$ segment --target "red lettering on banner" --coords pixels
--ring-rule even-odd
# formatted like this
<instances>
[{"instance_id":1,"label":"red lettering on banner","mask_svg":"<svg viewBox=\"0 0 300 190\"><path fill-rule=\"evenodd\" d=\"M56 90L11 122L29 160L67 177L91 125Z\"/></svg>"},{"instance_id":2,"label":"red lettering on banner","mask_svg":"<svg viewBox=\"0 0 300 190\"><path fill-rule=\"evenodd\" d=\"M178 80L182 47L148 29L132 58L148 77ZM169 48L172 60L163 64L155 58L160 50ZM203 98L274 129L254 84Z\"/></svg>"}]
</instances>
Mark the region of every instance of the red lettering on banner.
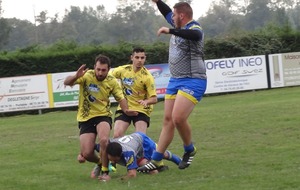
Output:
<instances>
[{"instance_id":1,"label":"red lettering on banner","mask_svg":"<svg viewBox=\"0 0 300 190\"><path fill-rule=\"evenodd\" d=\"M158 94L165 94L166 92L166 88L160 88L162 89L157 89L156 92Z\"/></svg>"}]
</instances>

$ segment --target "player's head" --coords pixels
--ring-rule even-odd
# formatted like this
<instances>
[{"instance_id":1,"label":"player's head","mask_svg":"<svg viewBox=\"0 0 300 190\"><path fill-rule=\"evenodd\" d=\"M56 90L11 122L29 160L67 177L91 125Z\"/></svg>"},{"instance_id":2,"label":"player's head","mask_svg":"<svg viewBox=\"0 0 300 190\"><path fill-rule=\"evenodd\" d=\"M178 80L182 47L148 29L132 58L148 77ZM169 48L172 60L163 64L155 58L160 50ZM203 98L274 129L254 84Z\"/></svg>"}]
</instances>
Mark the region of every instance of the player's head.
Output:
<instances>
[{"instance_id":1,"label":"player's head","mask_svg":"<svg viewBox=\"0 0 300 190\"><path fill-rule=\"evenodd\" d=\"M98 81L103 81L106 77L109 71L111 66L110 59L106 56L99 54L101 55L98 55L95 59L95 63L94 68L96 77Z\"/></svg>"},{"instance_id":2,"label":"player's head","mask_svg":"<svg viewBox=\"0 0 300 190\"><path fill-rule=\"evenodd\" d=\"M140 47L135 47L137 48L134 48L132 52L131 59L133 66L135 69L139 70L143 67L146 60L146 56L145 51L144 49Z\"/></svg>"},{"instance_id":3,"label":"player's head","mask_svg":"<svg viewBox=\"0 0 300 190\"><path fill-rule=\"evenodd\" d=\"M118 162L120 160L122 153L122 146L117 142L109 142L106 149L106 152L108 156L108 159L113 162Z\"/></svg>"},{"instance_id":4,"label":"player's head","mask_svg":"<svg viewBox=\"0 0 300 190\"><path fill-rule=\"evenodd\" d=\"M193 19L193 11L190 5L186 2L179 2L174 5L173 16L172 18L176 28L180 28L184 26L190 21Z\"/></svg>"}]
</instances>

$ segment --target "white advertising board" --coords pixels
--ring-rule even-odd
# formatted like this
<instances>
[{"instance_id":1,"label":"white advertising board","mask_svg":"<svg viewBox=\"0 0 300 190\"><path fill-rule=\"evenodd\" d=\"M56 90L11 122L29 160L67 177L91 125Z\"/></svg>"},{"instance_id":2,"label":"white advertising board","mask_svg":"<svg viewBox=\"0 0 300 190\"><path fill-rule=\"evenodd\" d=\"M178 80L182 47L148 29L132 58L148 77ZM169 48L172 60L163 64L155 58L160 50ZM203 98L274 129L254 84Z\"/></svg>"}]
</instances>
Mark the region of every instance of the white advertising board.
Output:
<instances>
[{"instance_id":1,"label":"white advertising board","mask_svg":"<svg viewBox=\"0 0 300 190\"><path fill-rule=\"evenodd\" d=\"M218 93L249 90L268 88L267 77L266 60L264 54L259 56L255 56L232 58L217 59L211 60L205 60L208 80L206 94L213 93Z\"/></svg>"},{"instance_id":2,"label":"white advertising board","mask_svg":"<svg viewBox=\"0 0 300 190\"><path fill-rule=\"evenodd\" d=\"M47 81L47 75L35 75L31 76L25 76L6 78L0 78L0 112L4 112L19 111L35 109L49 108L48 86Z\"/></svg>"}]
</instances>

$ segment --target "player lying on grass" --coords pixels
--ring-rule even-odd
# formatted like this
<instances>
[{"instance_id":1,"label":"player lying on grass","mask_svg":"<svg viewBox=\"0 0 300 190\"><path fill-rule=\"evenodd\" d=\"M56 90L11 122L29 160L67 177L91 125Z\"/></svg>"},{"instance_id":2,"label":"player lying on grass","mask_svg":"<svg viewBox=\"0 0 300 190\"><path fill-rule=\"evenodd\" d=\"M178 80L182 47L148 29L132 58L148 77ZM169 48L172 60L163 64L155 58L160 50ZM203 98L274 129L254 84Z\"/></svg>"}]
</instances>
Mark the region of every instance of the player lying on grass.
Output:
<instances>
[{"instance_id":1,"label":"player lying on grass","mask_svg":"<svg viewBox=\"0 0 300 190\"><path fill-rule=\"evenodd\" d=\"M156 143L150 138L146 135L140 132L136 132L119 138L114 138L110 139L106 149L106 152L108 156L109 161L113 163L117 163L120 165L127 167L127 175L121 178L126 179L136 177L137 170L136 169L140 166L146 164L151 158L152 153L156 150ZM167 150L164 154L164 159L174 162L177 166L181 162L181 158ZM158 170L154 170L150 172L152 174L160 172L169 168L166 166ZM99 176L99 179L107 181L111 179L109 175L104 176ZM78 162L84 162L84 158L78 155ZM99 146L97 146L96 150L99 151Z\"/></svg>"}]
</instances>

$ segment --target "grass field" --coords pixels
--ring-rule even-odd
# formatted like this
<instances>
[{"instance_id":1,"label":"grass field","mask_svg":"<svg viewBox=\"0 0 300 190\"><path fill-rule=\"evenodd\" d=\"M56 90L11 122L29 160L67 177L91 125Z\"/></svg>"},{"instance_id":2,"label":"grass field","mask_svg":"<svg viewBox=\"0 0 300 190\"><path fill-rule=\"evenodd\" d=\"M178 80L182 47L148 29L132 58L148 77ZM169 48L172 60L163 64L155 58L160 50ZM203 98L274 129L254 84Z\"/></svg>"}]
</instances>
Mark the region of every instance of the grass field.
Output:
<instances>
[{"instance_id":1,"label":"grass field","mask_svg":"<svg viewBox=\"0 0 300 190\"><path fill-rule=\"evenodd\" d=\"M300 87L267 90L214 96L206 96L197 106L189 119L193 129L193 139L198 149L198 152L191 166L185 170L179 170L172 162L166 162L170 169L157 175L138 174L137 178L127 181L121 181L120 177L126 174L125 168L119 166L117 173L113 173L111 182L104 183L88 178L93 165L89 163L81 164L77 163L76 158L79 148L78 131L76 119L76 112L72 111L56 112L39 115L24 115L4 118L0 118L0 190L59 190L123 190L158 189L187 190L275 190L300 189ZM163 112L163 103L159 102L155 107L151 120L151 125L147 134L157 142L161 127ZM183 152L181 141L177 134L169 148L173 152L181 156ZM129 132L133 132L132 126Z\"/></svg>"}]
</instances>

